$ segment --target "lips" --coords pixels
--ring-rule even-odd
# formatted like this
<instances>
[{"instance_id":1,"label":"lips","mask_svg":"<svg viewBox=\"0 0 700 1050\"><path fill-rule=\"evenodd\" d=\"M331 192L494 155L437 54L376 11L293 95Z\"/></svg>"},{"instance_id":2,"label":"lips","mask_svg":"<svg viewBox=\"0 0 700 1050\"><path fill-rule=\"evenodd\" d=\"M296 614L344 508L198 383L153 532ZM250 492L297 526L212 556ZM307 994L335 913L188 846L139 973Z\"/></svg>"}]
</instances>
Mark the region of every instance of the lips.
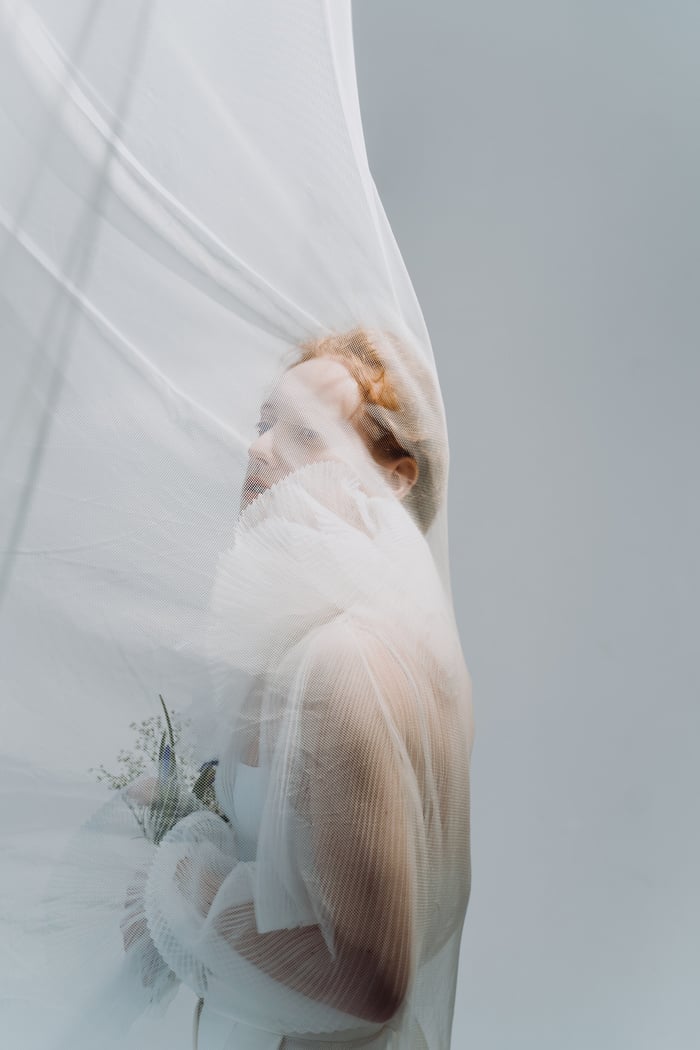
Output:
<instances>
[{"instance_id":1,"label":"lips","mask_svg":"<svg viewBox=\"0 0 700 1050\"><path fill-rule=\"evenodd\" d=\"M256 477L246 478L242 492L244 498L249 501L253 500L264 491L266 491L270 486L266 484L260 479Z\"/></svg>"}]
</instances>

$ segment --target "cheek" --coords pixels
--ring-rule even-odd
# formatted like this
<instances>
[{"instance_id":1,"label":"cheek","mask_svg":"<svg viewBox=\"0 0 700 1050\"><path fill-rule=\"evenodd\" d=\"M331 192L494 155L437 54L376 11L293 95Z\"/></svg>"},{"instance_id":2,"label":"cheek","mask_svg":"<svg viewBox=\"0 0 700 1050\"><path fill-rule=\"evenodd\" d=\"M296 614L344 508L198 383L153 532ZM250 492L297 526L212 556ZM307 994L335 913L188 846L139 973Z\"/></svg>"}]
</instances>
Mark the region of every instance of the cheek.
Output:
<instances>
[{"instance_id":1,"label":"cheek","mask_svg":"<svg viewBox=\"0 0 700 1050\"><path fill-rule=\"evenodd\" d=\"M326 448L323 455L318 458L330 459L346 463L355 467L364 473L369 468L376 469L376 465L363 441L360 436L353 432L337 436L335 441Z\"/></svg>"},{"instance_id":2,"label":"cheek","mask_svg":"<svg viewBox=\"0 0 700 1050\"><path fill-rule=\"evenodd\" d=\"M280 466L289 471L309 463L325 461L334 461L348 464L364 472L369 467L377 468L362 437L352 428L330 427L328 432L317 439L304 439L293 427L276 427L270 445L271 458Z\"/></svg>"},{"instance_id":3,"label":"cheek","mask_svg":"<svg viewBox=\"0 0 700 1050\"><path fill-rule=\"evenodd\" d=\"M305 444L300 442L296 450L296 461L300 465L316 462L339 459L340 457L334 449L322 443L317 442Z\"/></svg>"},{"instance_id":4,"label":"cheek","mask_svg":"<svg viewBox=\"0 0 700 1050\"><path fill-rule=\"evenodd\" d=\"M291 470L309 463L326 459L333 458L324 442L315 442L305 441L292 433L279 434L272 447L272 454L275 462L287 470Z\"/></svg>"}]
</instances>

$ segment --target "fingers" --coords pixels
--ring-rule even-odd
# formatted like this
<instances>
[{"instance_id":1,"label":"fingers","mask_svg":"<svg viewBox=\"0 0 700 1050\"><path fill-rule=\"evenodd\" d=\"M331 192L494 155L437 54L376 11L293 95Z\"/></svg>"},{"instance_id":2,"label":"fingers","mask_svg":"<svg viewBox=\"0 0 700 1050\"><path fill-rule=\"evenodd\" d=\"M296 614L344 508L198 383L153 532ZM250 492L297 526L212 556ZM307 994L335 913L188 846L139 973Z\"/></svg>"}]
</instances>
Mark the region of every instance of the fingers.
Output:
<instances>
[{"instance_id":1,"label":"fingers","mask_svg":"<svg viewBox=\"0 0 700 1050\"><path fill-rule=\"evenodd\" d=\"M190 857L184 857L178 861L175 869L174 880L179 890L197 909L202 916L206 915L221 885L221 879L217 877L215 873L206 869L195 871L193 862Z\"/></svg>"},{"instance_id":2,"label":"fingers","mask_svg":"<svg viewBox=\"0 0 700 1050\"><path fill-rule=\"evenodd\" d=\"M144 915L134 920L130 917L124 917L120 924L122 935L123 946L125 951L129 950L137 940L144 937L148 933L147 922Z\"/></svg>"},{"instance_id":3,"label":"fingers","mask_svg":"<svg viewBox=\"0 0 700 1050\"><path fill-rule=\"evenodd\" d=\"M153 989L165 980L170 971L154 944L150 934L144 909L144 893L148 877L146 870L140 869L135 871L127 888L120 925L124 953L131 953L140 973L141 982L144 987Z\"/></svg>"},{"instance_id":4,"label":"fingers","mask_svg":"<svg viewBox=\"0 0 700 1050\"><path fill-rule=\"evenodd\" d=\"M124 788L124 792L131 802L150 807L153 803L157 786L157 779L151 775L144 775L133 782Z\"/></svg>"},{"instance_id":5,"label":"fingers","mask_svg":"<svg viewBox=\"0 0 700 1050\"><path fill-rule=\"evenodd\" d=\"M144 892L147 880L147 872L142 868L134 872L126 890L126 894L123 904L124 912L120 921L124 950L128 951L137 940L147 934L147 925L144 910Z\"/></svg>"},{"instance_id":6,"label":"fingers","mask_svg":"<svg viewBox=\"0 0 700 1050\"><path fill-rule=\"evenodd\" d=\"M181 892L185 892L190 878L191 878L192 864L191 858L187 857L183 857L177 862L174 876L176 885Z\"/></svg>"}]
</instances>

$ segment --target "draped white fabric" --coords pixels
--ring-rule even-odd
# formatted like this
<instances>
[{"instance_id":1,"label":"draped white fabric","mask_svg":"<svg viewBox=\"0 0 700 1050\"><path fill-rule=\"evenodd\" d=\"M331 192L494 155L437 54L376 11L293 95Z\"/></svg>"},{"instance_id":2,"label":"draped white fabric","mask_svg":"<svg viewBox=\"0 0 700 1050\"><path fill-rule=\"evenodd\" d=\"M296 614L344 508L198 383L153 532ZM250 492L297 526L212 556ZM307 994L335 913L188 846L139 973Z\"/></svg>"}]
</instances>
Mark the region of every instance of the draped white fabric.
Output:
<instances>
[{"instance_id":1,"label":"draped white fabric","mask_svg":"<svg viewBox=\"0 0 700 1050\"><path fill-rule=\"evenodd\" d=\"M451 611L446 533L446 432L432 351L417 302L369 173L357 100L349 4L342 0L210 0L196 5L184 0L1 0L0 16L0 330L2 342L0 477L0 652L3 694L0 776L7 811L2 889L4 1023L26 1047L189 1046L181 1018L203 997L200 1050L214 1050L214 1016L236 1047L370 1046L444 1050L449 1044L459 942L469 890L469 757L472 739L470 685ZM112 792L91 773L133 747L135 726L161 712L160 695L183 735L128 784ZM184 752L195 768L210 760L214 794L205 800L184 773Z\"/></svg>"}]
</instances>

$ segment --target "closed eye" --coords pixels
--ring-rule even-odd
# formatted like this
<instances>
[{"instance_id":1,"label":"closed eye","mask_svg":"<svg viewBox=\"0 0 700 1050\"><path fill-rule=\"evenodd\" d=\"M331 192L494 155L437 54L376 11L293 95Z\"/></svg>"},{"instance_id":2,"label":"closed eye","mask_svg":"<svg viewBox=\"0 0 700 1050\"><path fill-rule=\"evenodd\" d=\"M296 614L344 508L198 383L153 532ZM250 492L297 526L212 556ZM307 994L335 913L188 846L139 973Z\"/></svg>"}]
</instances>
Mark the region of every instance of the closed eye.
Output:
<instances>
[{"instance_id":1,"label":"closed eye","mask_svg":"<svg viewBox=\"0 0 700 1050\"><path fill-rule=\"evenodd\" d=\"M301 426L297 428L297 433L300 438L305 441L314 442L321 440L321 434L313 429L308 427Z\"/></svg>"}]
</instances>

